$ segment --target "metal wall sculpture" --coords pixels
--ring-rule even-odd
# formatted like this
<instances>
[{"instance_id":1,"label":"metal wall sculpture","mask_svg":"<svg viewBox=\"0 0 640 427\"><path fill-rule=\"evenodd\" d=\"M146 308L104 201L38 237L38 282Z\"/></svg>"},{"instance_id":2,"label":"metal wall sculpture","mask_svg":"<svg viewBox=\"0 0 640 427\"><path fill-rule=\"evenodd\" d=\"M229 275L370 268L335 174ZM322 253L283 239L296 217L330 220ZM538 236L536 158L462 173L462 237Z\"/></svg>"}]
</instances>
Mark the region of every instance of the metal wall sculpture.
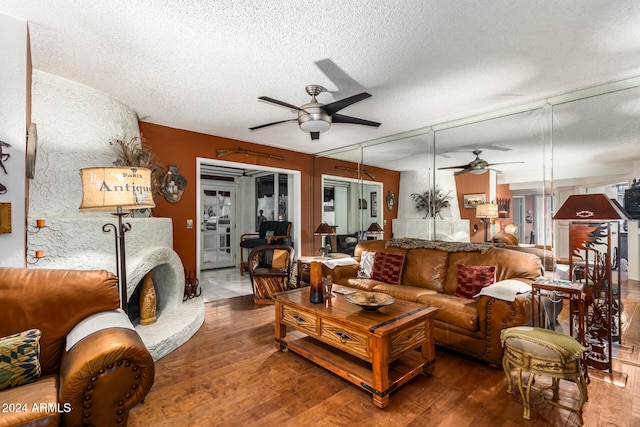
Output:
<instances>
[{"instance_id":1,"label":"metal wall sculpture","mask_svg":"<svg viewBox=\"0 0 640 427\"><path fill-rule=\"evenodd\" d=\"M587 365L597 369L612 372L612 346L613 342L621 343L621 274L618 268L617 280L613 282L612 267L613 253L619 256L619 251L612 251L611 234L620 235L620 222L578 222L572 221L569 228L570 244L569 260L570 264L570 280L585 284L585 309L586 325L585 338L587 349L585 356ZM616 247L620 245L619 238Z\"/></svg>"}]
</instances>

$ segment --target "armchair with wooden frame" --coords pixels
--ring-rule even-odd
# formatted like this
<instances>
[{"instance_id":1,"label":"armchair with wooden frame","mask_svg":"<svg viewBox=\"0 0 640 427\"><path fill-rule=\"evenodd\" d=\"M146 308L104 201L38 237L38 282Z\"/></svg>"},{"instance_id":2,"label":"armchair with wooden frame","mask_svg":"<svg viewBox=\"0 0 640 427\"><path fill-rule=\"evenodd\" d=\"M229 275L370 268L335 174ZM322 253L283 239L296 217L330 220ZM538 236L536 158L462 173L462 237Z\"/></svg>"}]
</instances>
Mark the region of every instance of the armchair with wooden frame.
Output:
<instances>
[{"instance_id":1,"label":"armchair with wooden frame","mask_svg":"<svg viewBox=\"0 0 640 427\"><path fill-rule=\"evenodd\" d=\"M247 233L241 235L240 244L240 274L243 275L244 271L248 270L248 265L244 255L244 249L250 250L259 246L266 245L281 245L292 246L291 237L291 229L292 223L283 221L263 221L260 225L258 233Z\"/></svg>"},{"instance_id":2,"label":"armchair with wooden frame","mask_svg":"<svg viewBox=\"0 0 640 427\"><path fill-rule=\"evenodd\" d=\"M294 249L288 245L261 245L251 250L249 254L247 263L253 291L255 304L274 304L273 295L279 292L283 292L289 289L291 280L291 271L294 265Z\"/></svg>"}]
</instances>

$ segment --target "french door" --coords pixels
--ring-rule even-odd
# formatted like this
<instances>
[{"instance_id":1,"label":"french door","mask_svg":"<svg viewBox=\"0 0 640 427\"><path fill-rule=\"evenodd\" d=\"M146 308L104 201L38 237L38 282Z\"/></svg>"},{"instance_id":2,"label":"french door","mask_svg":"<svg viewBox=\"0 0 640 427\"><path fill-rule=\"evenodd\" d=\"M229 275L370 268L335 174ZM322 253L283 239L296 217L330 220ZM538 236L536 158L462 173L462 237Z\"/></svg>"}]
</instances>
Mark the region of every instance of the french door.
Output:
<instances>
[{"instance_id":1,"label":"french door","mask_svg":"<svg viewBox=\"0 0 640 427\"><path fill-rule=\"evenodd\" d=\"M235 187L203 182L201 186L202 191L201 198L202 207L201 234L201 269L207 269L233 267L236 263L237 243L234 237L235 223L234 217L235 195Z\"/></svg>"}]
</instances>

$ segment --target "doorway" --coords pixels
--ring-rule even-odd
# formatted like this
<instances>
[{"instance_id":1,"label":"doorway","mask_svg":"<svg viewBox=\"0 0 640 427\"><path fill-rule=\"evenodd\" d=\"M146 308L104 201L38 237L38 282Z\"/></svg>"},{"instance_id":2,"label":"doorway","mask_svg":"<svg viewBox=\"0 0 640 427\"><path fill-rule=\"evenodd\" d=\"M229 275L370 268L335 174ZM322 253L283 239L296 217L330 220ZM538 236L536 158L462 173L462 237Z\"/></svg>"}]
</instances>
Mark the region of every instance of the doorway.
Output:
<instances>
[{"instance_id":1,"label":"doorway","mask_svg":"<svg viewBox=\"0 0 640 427\"><path fill-rule=\"evenodd\" d=\"M288 183L286 190L282 190L279 194L286 195L286 212L284 219L292 222L292 240L297 252L301 238L301 171L291 170L214 159L196 158L197 188L196 214L201 227L200 232L196 233L196 269L199 281L201 271L206 269L240 267L239 248L240 236L247 233L256 233L256 221L257 195L255 177L269 175L287 177ZM218 212L213 208L213 215L218 218L209 222L208 204L213 206L217 203ZM212 226L207 223L216 223L214 231ZM284 197L278 197L279 202ZM206 231L207 226L212 229ZM205 195L205 190L210 193ZM280 213L278 219L282 218Z\"/></svg>"},{"instance_id":2,"label":"doorway","mask_svg":"<svg viewBox=\"0 0 640 427\"><path fill-rule=\"evenodd\" d=\"M233 244L233 231L235 227L234 212L235 200L235 186L226 186L212 182L203 182L201 186L202 195L200 195L202 212L201 239L201 269L208 269L230 267L235 266L236 262L237 245Z\"/></svg>"}]
</instances>

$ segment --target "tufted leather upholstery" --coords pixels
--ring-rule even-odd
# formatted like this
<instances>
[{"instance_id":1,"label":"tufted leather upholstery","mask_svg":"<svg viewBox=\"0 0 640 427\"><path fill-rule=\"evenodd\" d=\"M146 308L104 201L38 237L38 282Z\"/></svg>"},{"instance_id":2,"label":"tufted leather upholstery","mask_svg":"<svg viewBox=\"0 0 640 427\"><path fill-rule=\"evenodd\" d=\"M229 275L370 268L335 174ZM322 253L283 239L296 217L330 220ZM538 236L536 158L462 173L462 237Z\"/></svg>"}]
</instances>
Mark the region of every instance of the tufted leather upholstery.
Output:
<instances>
[{"instance_id":1,"label":"tufted leather upholstery","mask_svg":"<svg viewBox=\"0 0 640 427\"><path fill-rule=\"evenodd\" d=\"M126 426L128 410L143 400L154 382L154 361L135 330L108 328L94 333L83 339L68 351L65 351L66 336L80 321L93 314L119 308L119 301L116 276L106 271L88 271L0 268L0 337L32 328L42 330L40 359L42 368L42 376L37 382L0 391L0 402L27 402L28 412L0 413L0 426L22 425L107 426ZM46 410L33 412L33 404L45 404Z\"/></svg>"},{"instance_id":2,"label":"tufted leather upholstery","mask_svg":"<svg viewBox=\"0 0 640 427\"><path fill-rule=\"evenodd\" d=\"M500 341L500 331L506 327L524 325L531 323L531 297L525 294L517 295L514 303L484 296L471 300L467 300L453 296L457 283L457 264L496 266L496 280L517 279L529 284L544 274L540 259L537 255L490 246L486 252L448 252L431 249L417 248L409 249L394 247L386 247L387 240L360 241L353 252L357 259L363 251L379 251L403 253L407 256L400 285L393 285L369 279L356 279L357 266L338 267L333 270L334 283L370 291L384 292L400 299L414 301L440 308L435 320L434 336L437 343L483 360L495 367L501 367L503 353Z\"/></svg>"}]
</instances>

